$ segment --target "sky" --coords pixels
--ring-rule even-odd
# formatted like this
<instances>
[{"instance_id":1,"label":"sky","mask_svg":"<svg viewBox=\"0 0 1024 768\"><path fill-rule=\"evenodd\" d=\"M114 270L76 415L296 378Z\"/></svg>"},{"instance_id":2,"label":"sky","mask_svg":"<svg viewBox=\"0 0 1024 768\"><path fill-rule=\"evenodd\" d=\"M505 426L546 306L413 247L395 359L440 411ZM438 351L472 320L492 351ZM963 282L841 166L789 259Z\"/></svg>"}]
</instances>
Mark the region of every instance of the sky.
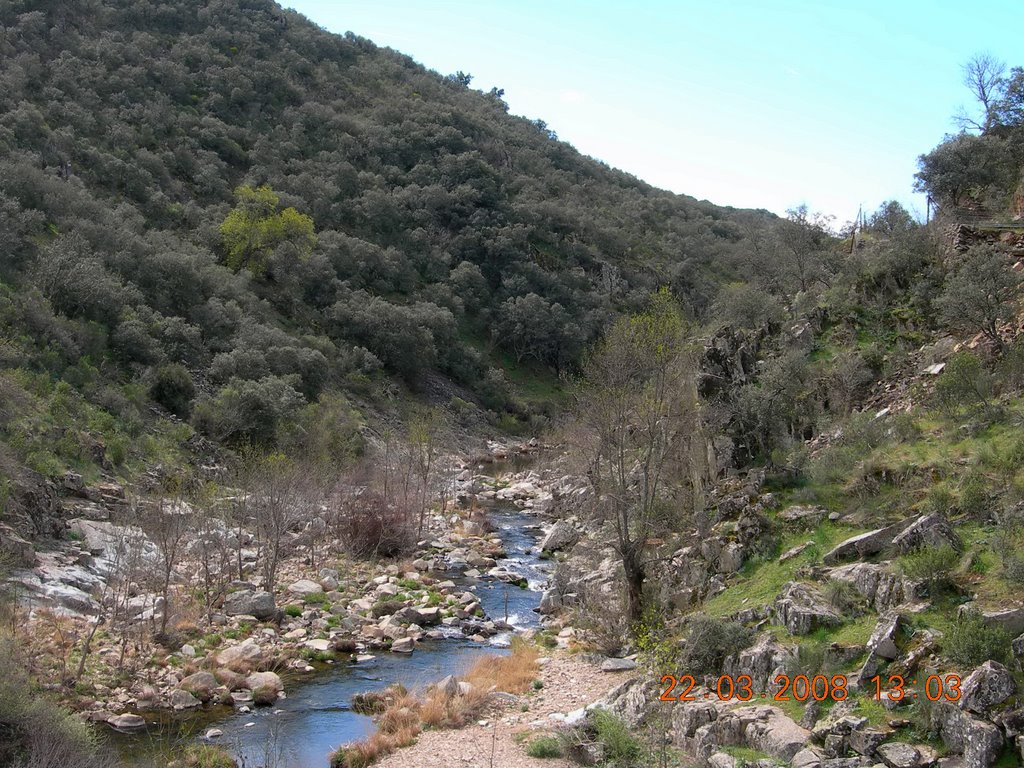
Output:
<instances>
[{"instance_id":1,"label":"sky","mask_svg":"<svg viewBox=\"0 0 1024 768\"><path fill-rule=\"evenodd\" d=\"M724 205L767 209L779 214L798 205L835 217L838 224L852 220L861 206L870 213L886 200L897 199L919 216L924 215L924 197L911 191L918 158L956 130L953 114L974 104L962 81L962 65L974 54L987 51L1011 66L1024 65L1019 39L1024 23L1022 0L804 0L588 0L282 0L330 32L353 33L402 52L443 75L462 71L473 75L473 89L503 88L510 113L541 120L578 150L662 188Z\"/></svg>"}]
</instances>

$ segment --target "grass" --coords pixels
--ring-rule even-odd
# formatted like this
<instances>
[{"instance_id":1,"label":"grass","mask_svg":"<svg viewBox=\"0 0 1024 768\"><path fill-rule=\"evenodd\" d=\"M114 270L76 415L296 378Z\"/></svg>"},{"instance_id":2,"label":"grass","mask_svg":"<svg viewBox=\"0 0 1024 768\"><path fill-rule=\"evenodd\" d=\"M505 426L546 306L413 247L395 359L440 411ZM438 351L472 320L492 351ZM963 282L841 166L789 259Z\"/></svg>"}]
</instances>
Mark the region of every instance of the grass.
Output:
<instances>
[{"instance_id":1,"label":"grass","mask_svg":"<svg viewBox=\"0 0 1024 768\"><path fill-rule=\"evenodd\" d=\"M799 567L813 563L824 553L844 539L859 531L825 521L814 532L799 532L785 538L779 549L770 559L748 561L740 571L739 578L732 582L725 591L714 597L706 603L704 609L709 615L723 617L732 615L745 608L755 607L771 603L778 595L785 583L793 580ZM799 555L780 564L777 560L778 554L808 540L812 540L814 544Z\"/></svg>"},{"instance_id":2,"label":"grass","mask_svg":"<svg viewBox=\"0 0 1024 768\"><path fill-rule=\"evenodd\" d=\"M564 752L562 741L554 736L546 735L536 737L530 741L526 748L526 753L529 757L541 759L560 758Z\"/></svg>"},{"instance_id":3,"label":"grass","mask_svg":"<svg viewBox=\"0 0 1024 768\"><path fill-rule=\"evenodd\" d=\"M468 692L451 695L435 686L419 697L400 686L392 686L373 699L380 704L376 719L378 731L365 739L341 747L332 754L330 760L331 768L363 768L395 750L413 743L420 732L427 728L459 728L475 720L490 700L492 692L500 691L515 694L526 693L537 676L539 650L534 646L518 640L513 643L511 654L505 656L487 655L479 657L460 679L470 685Z\"/></svg>"}]
</instances>

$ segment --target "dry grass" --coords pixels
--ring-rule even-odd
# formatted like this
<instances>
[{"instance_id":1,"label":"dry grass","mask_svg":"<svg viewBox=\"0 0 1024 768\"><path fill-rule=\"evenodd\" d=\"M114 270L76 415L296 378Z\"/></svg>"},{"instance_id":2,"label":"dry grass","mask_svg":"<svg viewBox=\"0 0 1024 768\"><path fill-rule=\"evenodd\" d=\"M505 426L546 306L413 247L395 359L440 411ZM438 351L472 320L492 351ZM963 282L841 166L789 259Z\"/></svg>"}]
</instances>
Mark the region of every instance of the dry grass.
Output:
<instances>
[{"instance_id":1,"label":"dry grass","mask_svg":"<svg viewBox=\"0 0 1024 768\"><path fill-rule=\"evenodd\" d=\"M410 745L424 728L458 728L474 721L485 708L494 692L518 694L528 690L538 671L537 660L540 654L538 647L516 640L509 656L482 656L460 678L472 686L467 692L451 695L436 687L429 688L420 699L399 686L387 689L373 700L387 703L377 717L378 732L364 740L340 747L331 756L331 768L363 768L398 748Z\"/></svg>"}]
</instances>

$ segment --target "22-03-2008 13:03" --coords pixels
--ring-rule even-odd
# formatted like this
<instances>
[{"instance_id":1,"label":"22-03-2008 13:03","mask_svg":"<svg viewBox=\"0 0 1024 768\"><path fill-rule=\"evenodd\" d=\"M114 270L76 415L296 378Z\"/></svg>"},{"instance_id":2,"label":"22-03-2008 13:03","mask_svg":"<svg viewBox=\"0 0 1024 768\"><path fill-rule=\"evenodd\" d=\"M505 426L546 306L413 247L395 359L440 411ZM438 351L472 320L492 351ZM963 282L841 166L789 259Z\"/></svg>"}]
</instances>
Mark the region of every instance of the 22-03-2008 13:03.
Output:
<instances>
[{"instance_id":1,"label":"22-03-2008 13:03","mask_svg":"<svg viewBox=\"0 0 1024 768\"><path fill-rule=\"evenodd\" d=\"M752 678L747 675L720 675L713 690L706 688L704 693L694 692L698 686L693 675L665 675L661 678L662 692L660 696L661 701L678 702L717 699L723 701L765 699L780 701L834 700L840 702L849 696L851 689L846 675L838 674L830 677L823 675L779 675L774 679L775 689L771 691L754 691ZM883 698L896 701L906 698L915 699L922 697L932 701L958 701L961 696L961 677L955 674L940 675L934 674L924 679L921 691L915 689L919 682L916 678L909 681L896 674L883 679L879 674L870 679L864 689L871 692L876 701Z\"/></svg>"}]
</instances>

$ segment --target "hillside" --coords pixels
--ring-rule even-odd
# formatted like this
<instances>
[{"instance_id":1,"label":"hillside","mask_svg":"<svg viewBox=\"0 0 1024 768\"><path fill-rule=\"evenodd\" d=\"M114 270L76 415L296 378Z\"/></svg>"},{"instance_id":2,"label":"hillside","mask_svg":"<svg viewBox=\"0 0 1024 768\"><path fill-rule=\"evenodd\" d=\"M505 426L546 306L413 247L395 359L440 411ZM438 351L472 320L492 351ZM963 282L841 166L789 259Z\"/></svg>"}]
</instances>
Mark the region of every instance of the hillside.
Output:
<instances>
[{"instance_id":1,"label":"hillside","mask_svg":"<svg viewBox=\"0 0 1024 768\"><path fill-rule=\"evenodd\" d=\"M486 422L511 429L558 408L557 373L571 370L614 313L637 306L656 284L670 283L696 316L706 309L723 277L734 273L744 242L773 218L662 192L579 154L536 122L510 116L500 94L473 91L466 76L441 77L400 54L354 36L334 36L272 3L12 2L1 7L0 202L4 399L20 416L6 425L7 459L48 475L106 464L120 472L145 458L172 461L188 430L156 417L174 414L220 445L249 443L298 451L288 425L345 420L353 431L372 413L419 400L454 410L476 431ZM59 448L45 436L56 398L70 398L79 417ZM142 434L152 449L139 451Z\"/></svg>"},{"instance_id":2,"label":"hillside","mask_svg":"<svg viewBox=\"0 0 1024 768\"><path fill-rule=\"evenodd\" d=\"M104 0L0 3L0 657L16 662L0 684L0 763L98 767L113 743L135 764L227 765L254 757L256 727L282 721L331 724L289 735L292 758L361 767L420 739L420 754L449 739L420 731L463 727L466 760L502 727L501 753L564 758L623 768L653 764L822 768L1016 765L1024 751L1024 557L1024 317L1022 313L1024 73L987 70L982 120L919 158L918 186L932 200L926 224L893 201L843 227L802 205L783 218L668 193L582 155L537 121L510 115L501 90L475 91L469 74L440 75L356 35L336 36L271 2ZM851 695L776 699L778 675L820 680ZM408 656L447 676L439 686L407 691L394 660ZM661 676L690 678L703 700L665 703ZM321 674L339 686L329 713L301 694ZM716 696L722 675L749 678L758 701ZM571 696L542 687L591 671L598 676ZM332 729L367 735L359 704L375 716L375 734L345 747ZM896 675L911 681L920 701L882 694ZM458 669L478 648L501 643L514 650ZM947 692L964 696L931 701L922 682L936 677ZM621 679L596 710L557 711L586 704ZM59 700L96 729L49 705Z\"/></svg>"}]
</instances>

